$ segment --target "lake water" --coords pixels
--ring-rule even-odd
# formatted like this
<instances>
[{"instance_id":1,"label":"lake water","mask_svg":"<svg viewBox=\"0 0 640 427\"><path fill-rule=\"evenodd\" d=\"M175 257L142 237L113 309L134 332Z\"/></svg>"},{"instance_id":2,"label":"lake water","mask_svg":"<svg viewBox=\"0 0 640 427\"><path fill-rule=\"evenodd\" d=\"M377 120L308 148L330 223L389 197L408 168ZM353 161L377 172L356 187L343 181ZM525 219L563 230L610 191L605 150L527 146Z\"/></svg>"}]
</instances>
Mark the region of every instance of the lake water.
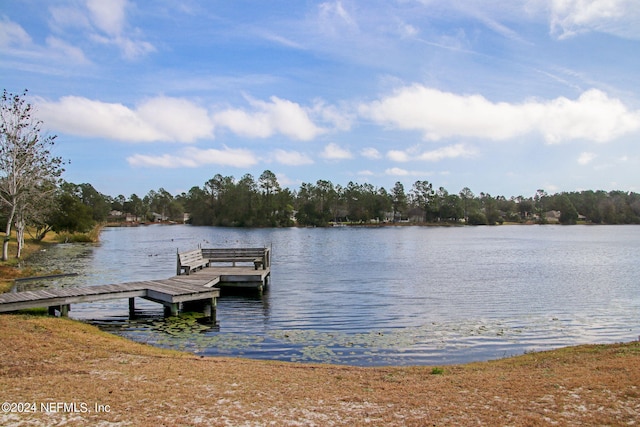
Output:
<instances>
[{"instance_id":1,"label":"lake water","mask_svg":"<svg viewBox=\"0 0 640 427\"><path fill-rule=\"evenodd\" d=\"M141 317L129 321L127 300L73 305L70 317L90 321L111 332L145 343L185 350L204 355L227 355L288 361L323 362L363 366L420 364L436 365L493 359L581 343L606 343L636 340L640 334L640 226L565 226L427 227L244 229L157 225L141 227L103 229L100 244L62 244L40 253L34 261L78 276L27 284L32 287L80 286L172 277L175 273L176 252L198 247L267 246L272 248L271 282L267 291L261 295L222 296L218 303L218 327L202 324L194 317L163 319L161 305L141 300L135 303Z\"/></svg>"}]
</instances>

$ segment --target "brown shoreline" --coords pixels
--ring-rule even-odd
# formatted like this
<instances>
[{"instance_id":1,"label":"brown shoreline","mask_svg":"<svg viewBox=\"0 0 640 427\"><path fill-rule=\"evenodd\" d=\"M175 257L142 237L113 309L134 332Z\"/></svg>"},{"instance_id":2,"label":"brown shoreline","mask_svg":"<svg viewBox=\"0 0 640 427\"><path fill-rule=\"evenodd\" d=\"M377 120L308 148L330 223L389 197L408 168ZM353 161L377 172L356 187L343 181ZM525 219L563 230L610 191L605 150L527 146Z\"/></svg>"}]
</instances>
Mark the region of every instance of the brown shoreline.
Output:
<instances>
[{"instance_id":1,"label":"brown shoreline","mask_svg":"<svg viewBox=\"0 0 640 427\"><path fill-rule=\"evenodd\" d=\"M35 402L35 413L0 412L0 425L209 426L245 425L250 426L286 425L325 426L368 425L385 426L466 425L634 425L640 418L640 343L579 346L488 362L440 367L397 367L369 368L259 361L233 358L206 358L151 347L105 333L90 325L66 319L21 315L1 315L0 321L0 399L4 402ZM42 412L53 405L57 412Z\"/></svg>"}]
</instances>

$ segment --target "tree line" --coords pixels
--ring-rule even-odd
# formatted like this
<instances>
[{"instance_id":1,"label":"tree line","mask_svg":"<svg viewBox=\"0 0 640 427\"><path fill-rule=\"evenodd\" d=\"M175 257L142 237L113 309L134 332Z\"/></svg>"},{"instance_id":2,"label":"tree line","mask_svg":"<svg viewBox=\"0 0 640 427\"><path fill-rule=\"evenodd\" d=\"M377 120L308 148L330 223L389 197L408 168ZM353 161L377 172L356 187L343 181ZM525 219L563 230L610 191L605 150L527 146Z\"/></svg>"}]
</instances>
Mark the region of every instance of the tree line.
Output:
<instances>
[{"instance_id":1,"label":"tree line","mask_svg":"<svg viewBox=\"0 0 640 427\"><path fill-rule=\"evenodd\" d=\"M174 195L162 188L150 191L142 197L135 195L114 197L100 193L90 183L74 184L62 180L64 161L50 154L56 136L43 137L40 132L42 123L33 118L31 106L23 100L25 95L13 95L4 91L1 99L0 120L0 226L4 226L3 260L7 259L8 243L14 226L16 230L19 258L25 231L33 231L34 239L42 239L50 231L74 233L90 231L96 224L107 222L138 223L157 221L186 222L196 225L255 227L324 226L334 223L365 224L395 223L492 225L506 222L523 222L575 224L579 221L597 224L640 224L640 195L632 192L612 191L565 192L549 195L543 189L530 196L504 197L482 192L476 195L467 187L454 194L425 180L418 180L408 189L399 181L390 190L367 183L350 182L344 186L327 180L304 183L296 190L281 187L274 172L266 170L257 178L248 173L237 179L232 176L215 175L201 186L194 186L189 191Z\"/></svg>"},{"instance_id":2,"label":"tree line","mask_svg":"<svg viewBox=\"0 0 640 427\"><path fill-rule=\"evenodd\" d=\"M640 224L640 194L620 191L585 191L548 194L542 189L529 197L520 196L514 197L495 196L482 192L476 195L467 187L456 193L450 193L442 187L436 188L428 181L418 180L408 189L399 181L389 190L366 183L349 182L345 187L324 179L313 183L302 183L297 190L282 188L273 173L267 170L256 180L250 173L237 180L231 176L216 175L201 187L194 186L187 192L173 196L163 189L151 191L142 198L134 194L127 198L121 195L115 198L104 196L112 209L148 220L155 218L201 225L253 227L325 226L335 223L363 224L374 223L393 223L494 225L506 222L521 223L525 222L575 224L579 221L596 224Z\"/></svg>"},{"instance_id":3,"label":"tree line","mask_svg":"<svg viewBox=\"0 0 640 427\"><path fill-rule=\"evenodd\" d=\"M187 192L173 195L163 188L149 191L146 195L112 196L101 194L90 183L76 184L64 182L56 189L55 202L44 221L32 223L43 233L49 230L73 232L87 230L100 222L185 222L195 225L250 227L327 226L337 223L362 224L396 223L493 225L505 223L548 223L575 224L579 222L598 224L640 224L640 194L620 191L585 191L548 194L543 189L528 197L521 196L513 197L495 196L482 192L476 195L467 187L454 194L427 181L418 180L408 190L399 181L389 190L366 183L349 182L345 187L324 179L313 183L302 183L297 190L281 187L274 173L266 169L256 180L250 173L238 178L217 174L202 186L194 186Z\"/></svg>"}]
</instances>

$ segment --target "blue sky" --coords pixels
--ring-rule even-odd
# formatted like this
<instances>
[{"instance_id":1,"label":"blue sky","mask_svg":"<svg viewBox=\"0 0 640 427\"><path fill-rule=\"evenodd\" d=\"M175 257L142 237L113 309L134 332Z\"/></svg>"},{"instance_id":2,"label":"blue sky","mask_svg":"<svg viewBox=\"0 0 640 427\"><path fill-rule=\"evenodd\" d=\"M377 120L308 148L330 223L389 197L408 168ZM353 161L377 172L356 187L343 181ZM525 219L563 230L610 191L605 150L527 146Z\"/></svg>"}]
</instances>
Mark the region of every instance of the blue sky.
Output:
<instances>
[{"instance_id":1,"label":"blue sky","mask_svg":"<svg viewBox=\"0 0 640 427\"><path fill-rule=\"evenodd\" d=\"M17 94L25 88L48 132L58 136L54 153L70 160L63 178L74 183L88 182L106 195L142 195L162 187L174 195L203 184L215 174L258 177L267 168L276 174L281 185L296 189L303 183L326 179L343 186L352 181L390 189L400 180L408 191L416 180L426 180L457 194L463 187L493 195L532 196L538 188L550 193L591 189L640 191L640 4L635 0L398 0L337 1L91 0L3 0L0 4L0 74L3 88Z\"/></svg>"}]
</instances>

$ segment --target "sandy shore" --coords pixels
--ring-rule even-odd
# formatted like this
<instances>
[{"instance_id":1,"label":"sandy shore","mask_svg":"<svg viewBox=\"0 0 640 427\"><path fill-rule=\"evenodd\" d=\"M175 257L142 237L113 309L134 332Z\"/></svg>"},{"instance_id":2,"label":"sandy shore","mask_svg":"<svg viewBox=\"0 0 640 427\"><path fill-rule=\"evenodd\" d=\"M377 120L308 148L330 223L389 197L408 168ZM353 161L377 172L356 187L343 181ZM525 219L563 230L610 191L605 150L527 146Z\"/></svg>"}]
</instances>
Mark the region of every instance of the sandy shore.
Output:
<instances>
[{"instance_id":1,"label":"sandy shore","mask_svg":"<svg viewBox=\"0 0 640 427\"><path fill-rule=\"evenodd\" d=\"M488 362L452 366L367 368L270 362L231 358L206 358L154 348L105 333L92 326L71 320L21 315L0 315L0 399L4 403L0 418L1 426L66 425L75 426L379 426L476 425L637 425L640 421L640 343L582 346Z\"/></svg>"}]
</instances>

